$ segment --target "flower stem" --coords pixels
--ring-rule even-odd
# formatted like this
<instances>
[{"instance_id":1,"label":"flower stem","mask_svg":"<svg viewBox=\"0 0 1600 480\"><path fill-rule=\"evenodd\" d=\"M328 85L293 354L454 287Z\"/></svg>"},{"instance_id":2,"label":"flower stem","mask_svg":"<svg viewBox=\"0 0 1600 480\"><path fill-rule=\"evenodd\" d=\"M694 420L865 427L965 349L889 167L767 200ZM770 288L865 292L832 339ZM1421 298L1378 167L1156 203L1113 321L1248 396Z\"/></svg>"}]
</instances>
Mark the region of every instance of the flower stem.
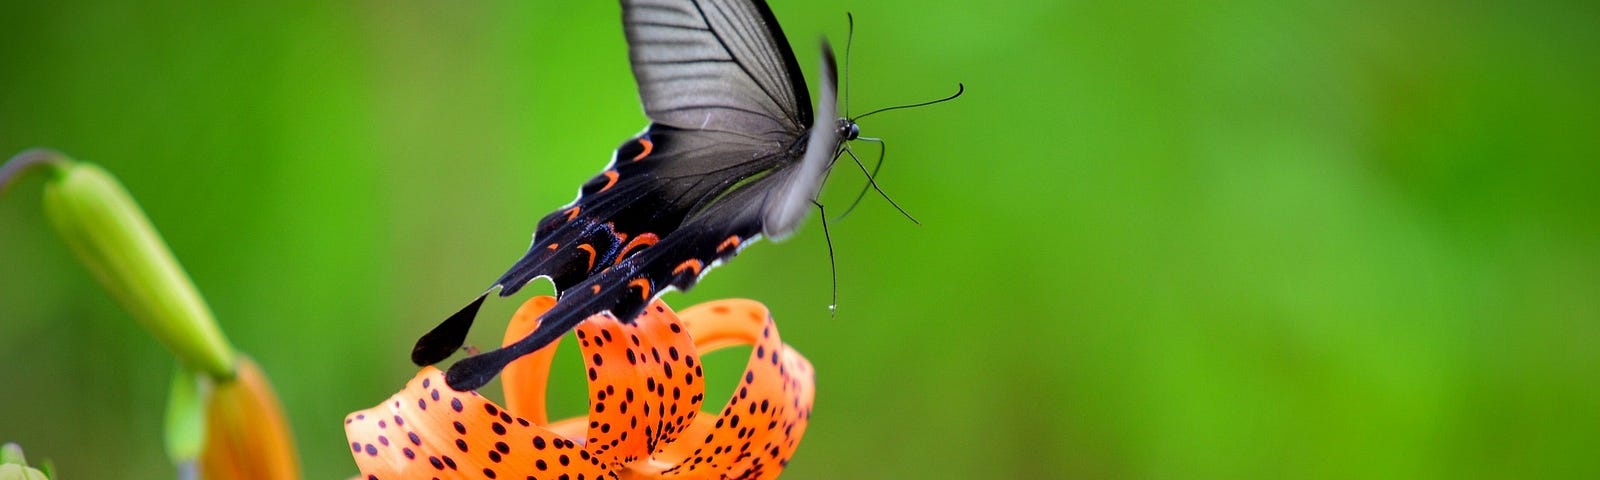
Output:
<instances>
[{"instance_id":1,"label":"flower stem","mask_svg":"<svg viewBox=\"0 0 1600 480\"><path fill-rule=\"evenodd\" d=\"M4 164L0 166L0 193L3 193L9 184L31 170L48 167L55 167L52 172L59 172L61 168L69 164L70 160L64 155L54 150L43 148L34 148L15 155Z\"/></svg>"}]
</instances>

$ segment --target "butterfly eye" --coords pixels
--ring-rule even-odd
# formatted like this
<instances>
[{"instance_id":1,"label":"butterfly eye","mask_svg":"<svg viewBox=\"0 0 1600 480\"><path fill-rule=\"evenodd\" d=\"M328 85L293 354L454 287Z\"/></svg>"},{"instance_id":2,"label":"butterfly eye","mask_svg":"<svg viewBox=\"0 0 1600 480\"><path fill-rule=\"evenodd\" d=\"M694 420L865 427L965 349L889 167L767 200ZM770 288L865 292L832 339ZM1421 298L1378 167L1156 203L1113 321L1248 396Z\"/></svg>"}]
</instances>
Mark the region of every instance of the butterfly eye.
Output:
<instances>
[{"instance_id":1,"label":"butterfly eye","mask_svg":"<svg viewBox=\"0 0 1600 480\"><path fill-rule=\"evenodd\" d=\"M858 139L859 134L859 125L850 119L840 119L840 134L846 141Z\"/></svg>"}]
</instances>

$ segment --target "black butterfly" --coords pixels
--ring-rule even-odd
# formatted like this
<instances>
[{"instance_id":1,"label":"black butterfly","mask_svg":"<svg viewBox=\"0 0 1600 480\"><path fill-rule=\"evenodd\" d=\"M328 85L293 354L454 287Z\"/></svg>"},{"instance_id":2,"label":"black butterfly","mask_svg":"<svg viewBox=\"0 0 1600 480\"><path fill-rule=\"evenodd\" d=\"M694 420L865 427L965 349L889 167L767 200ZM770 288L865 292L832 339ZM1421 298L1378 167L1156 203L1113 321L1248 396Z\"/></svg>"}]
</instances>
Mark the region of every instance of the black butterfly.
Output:
<instances>
[{"instance_id":1,"label":"black butterfly","mask_svg":"<svg viewBox=\"0 0 1600 480\"><path fill-rule=\"evenodd\" d=\"M589 316L607 311L622 319L633 319L653 299L671 289L688 290L711 268L763 236L780 240L794 231L807 213L844 142L858 137L855 121L837 117L835 61L830 47L823 41L818 107L812 111L804 78L783 33L768 6L762 0L622 0L622 14L632 67L649 124L643 133L621 144L604 172L584 184L575 202L542 218L528 252L495 282L502 297L512 295L534 278L551 278L561 299L542 318L538 329L510 346L463 359L448 370L447 381L456 390L479 389L515 359L546 346ZM460 347L486 292L417 341L411 359L420 366L439 362Z\"/></svg>"}]
</instances>

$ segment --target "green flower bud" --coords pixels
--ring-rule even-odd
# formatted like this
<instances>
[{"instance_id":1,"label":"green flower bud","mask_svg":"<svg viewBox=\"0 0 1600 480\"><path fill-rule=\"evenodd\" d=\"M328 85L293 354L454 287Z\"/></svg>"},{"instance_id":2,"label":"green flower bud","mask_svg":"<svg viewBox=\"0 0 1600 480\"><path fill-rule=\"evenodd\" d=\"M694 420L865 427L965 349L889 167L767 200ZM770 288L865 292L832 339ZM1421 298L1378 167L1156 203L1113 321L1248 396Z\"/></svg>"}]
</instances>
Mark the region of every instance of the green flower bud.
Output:
<instances>
[{"instance_id":1,"label":"green flower bud","mask_svg":"<svg viewBox=\"0 0 1600 480\"><path fill-rule=\"evenodd\" d=\"M211 312L189 278L143 212L120 183L104 169L90 163L57 161L51 178L46 184L43 203L47 216L64 240L106 289L189 368L222 379L233 378L235 369L234 351L218 328Z\"/></svg>"}]
</instances>

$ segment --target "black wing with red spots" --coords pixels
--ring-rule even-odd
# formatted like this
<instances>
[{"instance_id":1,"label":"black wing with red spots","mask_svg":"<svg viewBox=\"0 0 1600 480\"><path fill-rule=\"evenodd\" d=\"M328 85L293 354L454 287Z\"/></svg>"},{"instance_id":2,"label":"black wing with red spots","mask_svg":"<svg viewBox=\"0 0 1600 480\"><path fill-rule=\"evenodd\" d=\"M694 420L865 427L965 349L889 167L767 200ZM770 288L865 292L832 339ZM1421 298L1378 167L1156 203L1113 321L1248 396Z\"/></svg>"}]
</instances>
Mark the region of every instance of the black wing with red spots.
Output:
<instances>
[{"instance_id":1,"label":"black wing with red spots","mask_svg":"<svg viewBox=\"0 0 1600 480\"><path fill-rule=\"evenodd\" d=\"M745 184L744 191L776 178L771 173L793 163L791 148L754 143L748 138L717 132L688 131L654 124L643 133L619 146L607 168L583 185L576 201L543 217L536 227L533 241L526 253L493 284L503 297L512 295L536 278L550 278L563 300L573 287L611 268L623 259L645 251L666 239L671 246L688 240L671 238L691 216L721 215L727 208L711 209L711 205L735 198L727 192L746 179L758 178ZM420 366L439 362L460 348L486 292L420 339L414 348L411 359ZM699 223L723 223L726 236L748 236L747 229L760 230L760 219L704 218Z\"/></svg>"},{"instance_id":2,"label":"black wing with red spots","mask_svg":"<svg viewBox=\"0 0 1600 480\"><path fill-rule=\"evenodd\" d=\"M713 267L728 259L762 235L764 199L769 195L767 182L782 182L794 169L785 167L794 162L780 155L749 161L751 174L719 176L699 174L676 178L665 167L656 172L678 188L702 196L694 201L656 205L656 216L632 209L636 205L652 205L653 201L631 204L623 217L587 217L581 214L549 229L548 239L576 237L568 232L602 232L587 242L547 247L558 240L537 241L526 257L503 278L520 279L526 275L517 272L542 272L541 268L525 267L524 262L550 259L538 265L580 262L584 265L555 267L551 272L586 268L590 250L600 253L598 262L607 265L568 285L552 274L560 291L559 302L544 314L537 330L512 345L463 360L450 368L447 377L451 386L470 390L488 382L508 363L555 340L587 317L607 311L625 323L635 317L649 302L669 290L687 291ZM687 133L657 126L650 138L656 139L656 148L679 144L667 139ZM642 218L659 222L640 221L641 229L631 230L620 226ZM583 250L581 255L561 254L569 249ZM739 178L756 178L741 183ZM690 189L683 185L701 185Z\"/></svg>"}]
</instances>

